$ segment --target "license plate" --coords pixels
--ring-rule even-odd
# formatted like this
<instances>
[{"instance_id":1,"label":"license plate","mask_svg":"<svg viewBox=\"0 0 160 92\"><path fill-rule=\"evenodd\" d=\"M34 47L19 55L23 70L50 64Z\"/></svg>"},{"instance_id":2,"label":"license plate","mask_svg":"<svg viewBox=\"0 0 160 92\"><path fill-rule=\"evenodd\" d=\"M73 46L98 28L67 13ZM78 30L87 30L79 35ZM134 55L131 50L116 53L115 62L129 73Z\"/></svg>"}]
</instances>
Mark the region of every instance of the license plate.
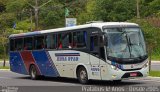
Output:
<instances>
[{"instance_id":1,"label":"license plate","mask_svg":"<svg viewBox=\"0 0 160 92\"><path fill-rule=\"evenodd\" d=\"M132 77L136 77L137 75L137 73L130 73L131 78Z\"/></svg>"}]
</instances>

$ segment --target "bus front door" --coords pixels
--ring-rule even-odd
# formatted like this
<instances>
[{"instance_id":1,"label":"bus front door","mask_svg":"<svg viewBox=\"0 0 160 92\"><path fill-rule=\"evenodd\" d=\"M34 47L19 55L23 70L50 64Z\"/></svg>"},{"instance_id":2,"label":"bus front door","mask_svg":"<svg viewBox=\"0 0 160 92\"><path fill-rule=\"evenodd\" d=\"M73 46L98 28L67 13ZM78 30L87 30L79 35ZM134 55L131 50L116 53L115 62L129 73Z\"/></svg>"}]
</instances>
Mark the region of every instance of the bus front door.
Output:
<instances>
[{"instance_id":1,"label":"bus front door","mask_svg":"<svg viewBox=\"0 0 160 92\"><path fill-rule=\"evenodd\" d=\"M100 72L100 68L99 64L100 66L99 52L99 44L98 46L99 42L99 36L97 35L93 35L91 36L90 37L90 57L91 71L91 75L92 77L90 78L95 79L101 79Z\"/></svg>"}]
</instances>

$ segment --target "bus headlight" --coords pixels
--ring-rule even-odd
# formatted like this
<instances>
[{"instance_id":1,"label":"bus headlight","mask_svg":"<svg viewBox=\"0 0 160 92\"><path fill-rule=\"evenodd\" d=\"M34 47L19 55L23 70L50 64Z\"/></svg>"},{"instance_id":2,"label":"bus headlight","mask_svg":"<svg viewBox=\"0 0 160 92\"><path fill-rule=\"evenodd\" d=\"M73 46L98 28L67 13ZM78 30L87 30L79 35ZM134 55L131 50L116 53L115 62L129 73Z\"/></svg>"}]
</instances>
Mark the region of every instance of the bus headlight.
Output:
<instances>
[{"instance_id":1,"label":"bus headlight","mask_svg":"<svg viewBox=\"0 0 160 92\"><path fill-rule=\"evenodd\" d=\"M111 65L111 69L117 70L119 69L115 66Z\"/></svg>"},{"instance_id":2,"label":"bus headlight","mask_svg":"<svg viewBox=\"0 0 160 92\"><path fill-rule=\"evenodd\" d=\"M149 63L148 62L144 64L143 68L144 68L148 67Z\"/></svg>"}]
</instances>

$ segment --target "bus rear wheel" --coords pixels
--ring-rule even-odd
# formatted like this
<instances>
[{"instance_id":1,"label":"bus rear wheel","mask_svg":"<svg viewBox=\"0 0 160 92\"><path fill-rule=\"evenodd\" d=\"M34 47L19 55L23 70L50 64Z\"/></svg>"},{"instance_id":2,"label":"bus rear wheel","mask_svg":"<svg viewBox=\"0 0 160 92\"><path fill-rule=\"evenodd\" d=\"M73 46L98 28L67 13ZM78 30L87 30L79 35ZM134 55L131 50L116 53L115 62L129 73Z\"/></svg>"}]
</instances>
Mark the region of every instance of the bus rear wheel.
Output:
<instances>
[{"instance_id":1,"label":"bus rear wheel","mask_svg":"<svg viewBox=\"0 0 160 92\"><path fill-rule=\"evenodd\" d=\"M80 83L85 84L89 83L88 82L88 75L86 69L84 67L80 67L77 72L77 77Z\"/></svg>"},{"instance_id":2,"label":"bus rear wheel","mask_svg":"<svg viewBox=\"0 0 160 92\"><path fill-rule=\"evenodd\" d=\"M38 75L37 70L35 66L36 65L31 65L29 70L31 71L29 71L31 79L34 80L38 79Z\"/></svg>"}]
</instances>

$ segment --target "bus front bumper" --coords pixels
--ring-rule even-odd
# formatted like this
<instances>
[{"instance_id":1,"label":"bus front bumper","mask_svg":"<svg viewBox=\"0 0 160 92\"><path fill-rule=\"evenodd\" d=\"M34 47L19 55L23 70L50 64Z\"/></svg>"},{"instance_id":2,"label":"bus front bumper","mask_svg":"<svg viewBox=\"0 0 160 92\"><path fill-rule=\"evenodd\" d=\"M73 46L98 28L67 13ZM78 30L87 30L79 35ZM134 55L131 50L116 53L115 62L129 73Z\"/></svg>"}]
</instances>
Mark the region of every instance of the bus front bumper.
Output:
<instances>
[{"instance_id":1,"label":"bus front bumper","mask_svg":"<svg viewBox=\"0 0 160 92\"><path fill-rule=\"evenodd\" d=\"M115 70L114 69L110 69L109 73L110 73L108 77L110 81L111 80L117 80L130 79L140 78L147 77L149 73L149 67L148 66L144 68L142 68L139 70L125 71L119 69Z\"/></svg>"}]
</instances>

